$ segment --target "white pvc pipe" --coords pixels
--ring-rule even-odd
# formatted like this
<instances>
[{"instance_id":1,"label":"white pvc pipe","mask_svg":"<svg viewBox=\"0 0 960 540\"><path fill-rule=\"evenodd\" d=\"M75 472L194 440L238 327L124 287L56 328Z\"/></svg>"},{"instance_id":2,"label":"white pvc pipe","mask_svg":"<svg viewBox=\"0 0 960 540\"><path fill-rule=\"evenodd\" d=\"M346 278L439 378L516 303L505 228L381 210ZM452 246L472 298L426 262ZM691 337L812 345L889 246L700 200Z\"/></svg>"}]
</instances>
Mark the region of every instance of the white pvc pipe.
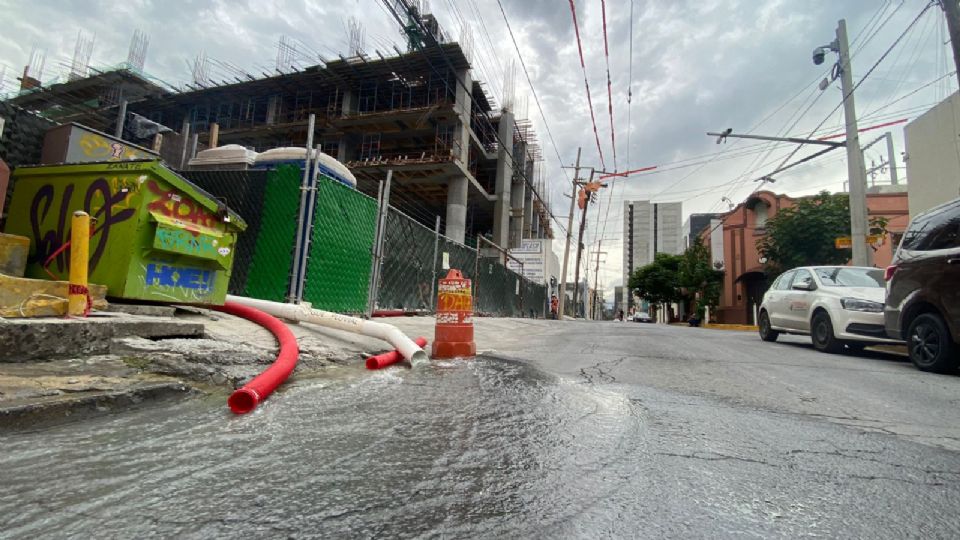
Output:
<instances>
[{"instance_id":1,"label":"white pvc pipe","mask_svg":"<svg viewBox=\"0 0 960 540\"><path fill-rule=\"evenodd\" d=\"M388 324L369 321L336 313L314 309L302 304L290 304L230 295L227 295L227 301L251 307L265 312L274 316L364 335L380 339L392 345L408 360L414 365L428 362L427 354L415 343L396 327Z\"/></svg>"}]
</instances>

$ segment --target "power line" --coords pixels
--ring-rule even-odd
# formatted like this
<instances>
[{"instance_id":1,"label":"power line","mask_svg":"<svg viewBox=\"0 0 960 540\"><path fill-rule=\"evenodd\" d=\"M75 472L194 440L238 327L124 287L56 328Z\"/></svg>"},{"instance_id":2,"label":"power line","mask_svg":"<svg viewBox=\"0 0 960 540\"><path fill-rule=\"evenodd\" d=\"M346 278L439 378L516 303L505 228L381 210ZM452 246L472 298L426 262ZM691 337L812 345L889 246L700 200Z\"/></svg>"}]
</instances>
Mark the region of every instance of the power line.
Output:
<instances>
[{"instance_id":1,"label":"power line","mask_svg":"<svg viewBox=\"0 0 960 540\"><path fill-rule=\"evenodd\" d=\"M606 17L605 0L601 0L602 16L602 24L604 43L604 50L606 66L607 87L608 95L608 111L610 123L611 135L611 141L614 165L614 172L618 171L617 164L617 152L615 140L615 133L613 111L612 86L610 72L608 37Z\"/></svg>"},{"instance_id":2,"label":"power line","mask_svg":"<svg viewBox=\"0 0 960 540\"><path fill-rule=\"evenodd\" d=\"M502 4L501 0L497 0L498 5L516 51L529 86L539 111L552 146L555 151L558 160L561 166L561 170L569 180L566 170L562 168L563 161L551 131L544 112L520 50L508 19Z\"/></svg>"},{"instance_id":3,"label":"power line","mask_svg":"<svg viewBox=\"0 0 960 540\"><path fill-rule=\"evenodd\" d=\"M605 161L599 139L594 110L592 104L592 100L585 64L582 45L577 20L574 0L569 0L570 9L572 14L580 61L584 76L584 80L588 104L590 111L591 120L602 169L606 170Z\"/></svg>"}]
</instances>

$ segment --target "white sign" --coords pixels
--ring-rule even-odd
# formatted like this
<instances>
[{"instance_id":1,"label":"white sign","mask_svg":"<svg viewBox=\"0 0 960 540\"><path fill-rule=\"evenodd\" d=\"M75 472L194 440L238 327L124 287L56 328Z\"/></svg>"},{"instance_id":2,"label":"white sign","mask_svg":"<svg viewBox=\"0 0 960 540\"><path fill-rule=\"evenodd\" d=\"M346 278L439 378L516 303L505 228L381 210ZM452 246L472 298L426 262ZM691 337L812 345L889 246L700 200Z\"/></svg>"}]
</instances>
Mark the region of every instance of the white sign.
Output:
<instances>
[{"instance_id":1,"label":"white sign","mask_svg":"<svg viewBox=\"0 0 960 540\"><path fill-rule=\"evenodd\" d=\"M533 282L545 284L545 261L544 256L543 241L538 239L527 239L521 241L521 247L508 250L512 258L508 258L507 263L507 268L519 274L521 273L521 264L516 261L522 262L522 275Z\"/></svg>"}]
</instances>

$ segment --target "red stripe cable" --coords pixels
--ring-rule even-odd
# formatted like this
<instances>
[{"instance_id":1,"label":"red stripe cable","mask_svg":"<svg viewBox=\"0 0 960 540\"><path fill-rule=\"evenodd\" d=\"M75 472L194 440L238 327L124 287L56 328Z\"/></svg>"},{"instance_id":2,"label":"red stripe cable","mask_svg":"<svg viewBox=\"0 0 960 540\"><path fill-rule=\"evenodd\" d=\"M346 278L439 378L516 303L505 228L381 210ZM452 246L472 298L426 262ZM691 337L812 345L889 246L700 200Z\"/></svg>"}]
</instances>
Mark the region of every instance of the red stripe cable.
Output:
<instances>
[{"instance_id":1,"label":"red stripe cable","mask_svg":"<svg viewBox=\"0 0 960 540\"><path fill-rule=\"evenodd\" d=\"M71 241L68 240L53 252L44 262L42 266L43 270L55 281L59 280L48 268L55 258L65 251L70 247ZM91 227L90 232L91 239L99 229Z\"/></svg>"},{"instance_id":2,"label":"red stripe cable","mask_svg":"<svg viewBox=\"0 0 960 540\"><path fill-rule=\"evenodd\" d=\"M612 86L610 72L608 40L605 6L605 0L601 0L602 16L606 66L608 98L608 110L610 122L611 136L611 143L613 151L614 171L618 170L617 163L617 154L615 140L615 134L612 101Z\"/></svg>"},{"instance_id":3,"label":"red stripe cable","mask_svg":"<svg viewBox=\"0 0 960 540\"><path fill-rule=\"evenodd\" d=\"M580 61L584 76L584 80L593 129L602 169L606 169L602 150L599 139L595 116L592 104L592 100L586 71L581 39L580 37L576 14L574 0L569 0L570 9L572 14L577 42Z\"/></svg>"}]
</instances>

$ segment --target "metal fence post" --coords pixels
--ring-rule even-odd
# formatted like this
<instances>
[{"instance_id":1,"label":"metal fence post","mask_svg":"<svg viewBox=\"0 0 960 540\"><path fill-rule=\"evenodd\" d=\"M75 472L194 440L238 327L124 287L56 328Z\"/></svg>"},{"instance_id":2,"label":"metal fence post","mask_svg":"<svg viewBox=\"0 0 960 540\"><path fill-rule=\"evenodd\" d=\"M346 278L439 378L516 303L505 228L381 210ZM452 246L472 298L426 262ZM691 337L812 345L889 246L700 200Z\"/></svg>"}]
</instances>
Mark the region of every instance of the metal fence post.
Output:
<instances>
[{"instance_id":1,"label":"metal fence post","mask_svg":"<svg viewBox=\"0 0 960 540\"><path fill-rule=\"evenodd\" d=\"M475 258L474 279L472 284L474 299L473 303L474 307L474 314L479 313L479 295L478 295L480 276L479 267L480 241L481 235L477 234L477 239L475 253Z\"/></svg>"},{"instance_id":2,"label":"metal fence post","mask_svg":"<svg viewBox=\"0 0 960 540\"><path fill-rule=\"evenodd\" d=\"M526 287L526 283L524 283L525 277L525 272L524 263L518 260L517 261L520 265L520 278L519 285L520 307L521 317L525 319L525 314L524 291Z\"/></svg>"},{"instance_id":3,"label":"metal fence post","mask_svg":"<svg viewBox=\"0 0 960 540\"><path fill-rule=\"evenodd\" d=\"M315 114L310 114L308 122L307 139L305 156L304 171L301 183L301 194L296 233L296 239L290 283L288 291L288 300L295 303L299 303L298 293L301 289L301 282L304 276L301 266L301 257L304 250L304 228L309 196L309 187L311 168L311 148L313 144L313 135L315 123Z\"/></svg>"},{"instance_id":4,"label":"metal fence post","mask_svg":"<svg viewBox=\"0 0 960 540\"><path fill-rule=\"evenodd\" d=\"M301 267L300 274L297 285L296 302L301 303L303 299L307 269L309 261L310 247L312 243L314 218L316 211L317 196L319 179L319 155L321 151L321 145L317 144L315 150L313 164L313 169L310 174L307 193L308 198L303 239L303 244L301 252Z\"/></svg>"},{"instance_id":5,"label":"metal fence post","mask_svg":"<svg viewBox=\"0 0 960 540\"><path fill-rule=\"evenodd\" d=\"M435 297L437 286L437 264L440 229L441 219L439 215L437 215L435 225L435 238L433 259L432 275L430 297L430 303L431 311L436 312Z\"/></svg>"},{"instance_id":6,"label":"metal fence post","mask_svg":"<svg viewBox=\"0 0 960 540\"><path fill-rule=\"evenodd\" d=\"M382 186L378 208L378 221L373 250L372 264L370 282L368 293L367 317L372 317L378 297L379 285L383 253L383 245L385 234L386 222L389 205L390 194L392 175L392 169L387 171L387 175L386 180Z\"/></svg>"}]
</instances>

